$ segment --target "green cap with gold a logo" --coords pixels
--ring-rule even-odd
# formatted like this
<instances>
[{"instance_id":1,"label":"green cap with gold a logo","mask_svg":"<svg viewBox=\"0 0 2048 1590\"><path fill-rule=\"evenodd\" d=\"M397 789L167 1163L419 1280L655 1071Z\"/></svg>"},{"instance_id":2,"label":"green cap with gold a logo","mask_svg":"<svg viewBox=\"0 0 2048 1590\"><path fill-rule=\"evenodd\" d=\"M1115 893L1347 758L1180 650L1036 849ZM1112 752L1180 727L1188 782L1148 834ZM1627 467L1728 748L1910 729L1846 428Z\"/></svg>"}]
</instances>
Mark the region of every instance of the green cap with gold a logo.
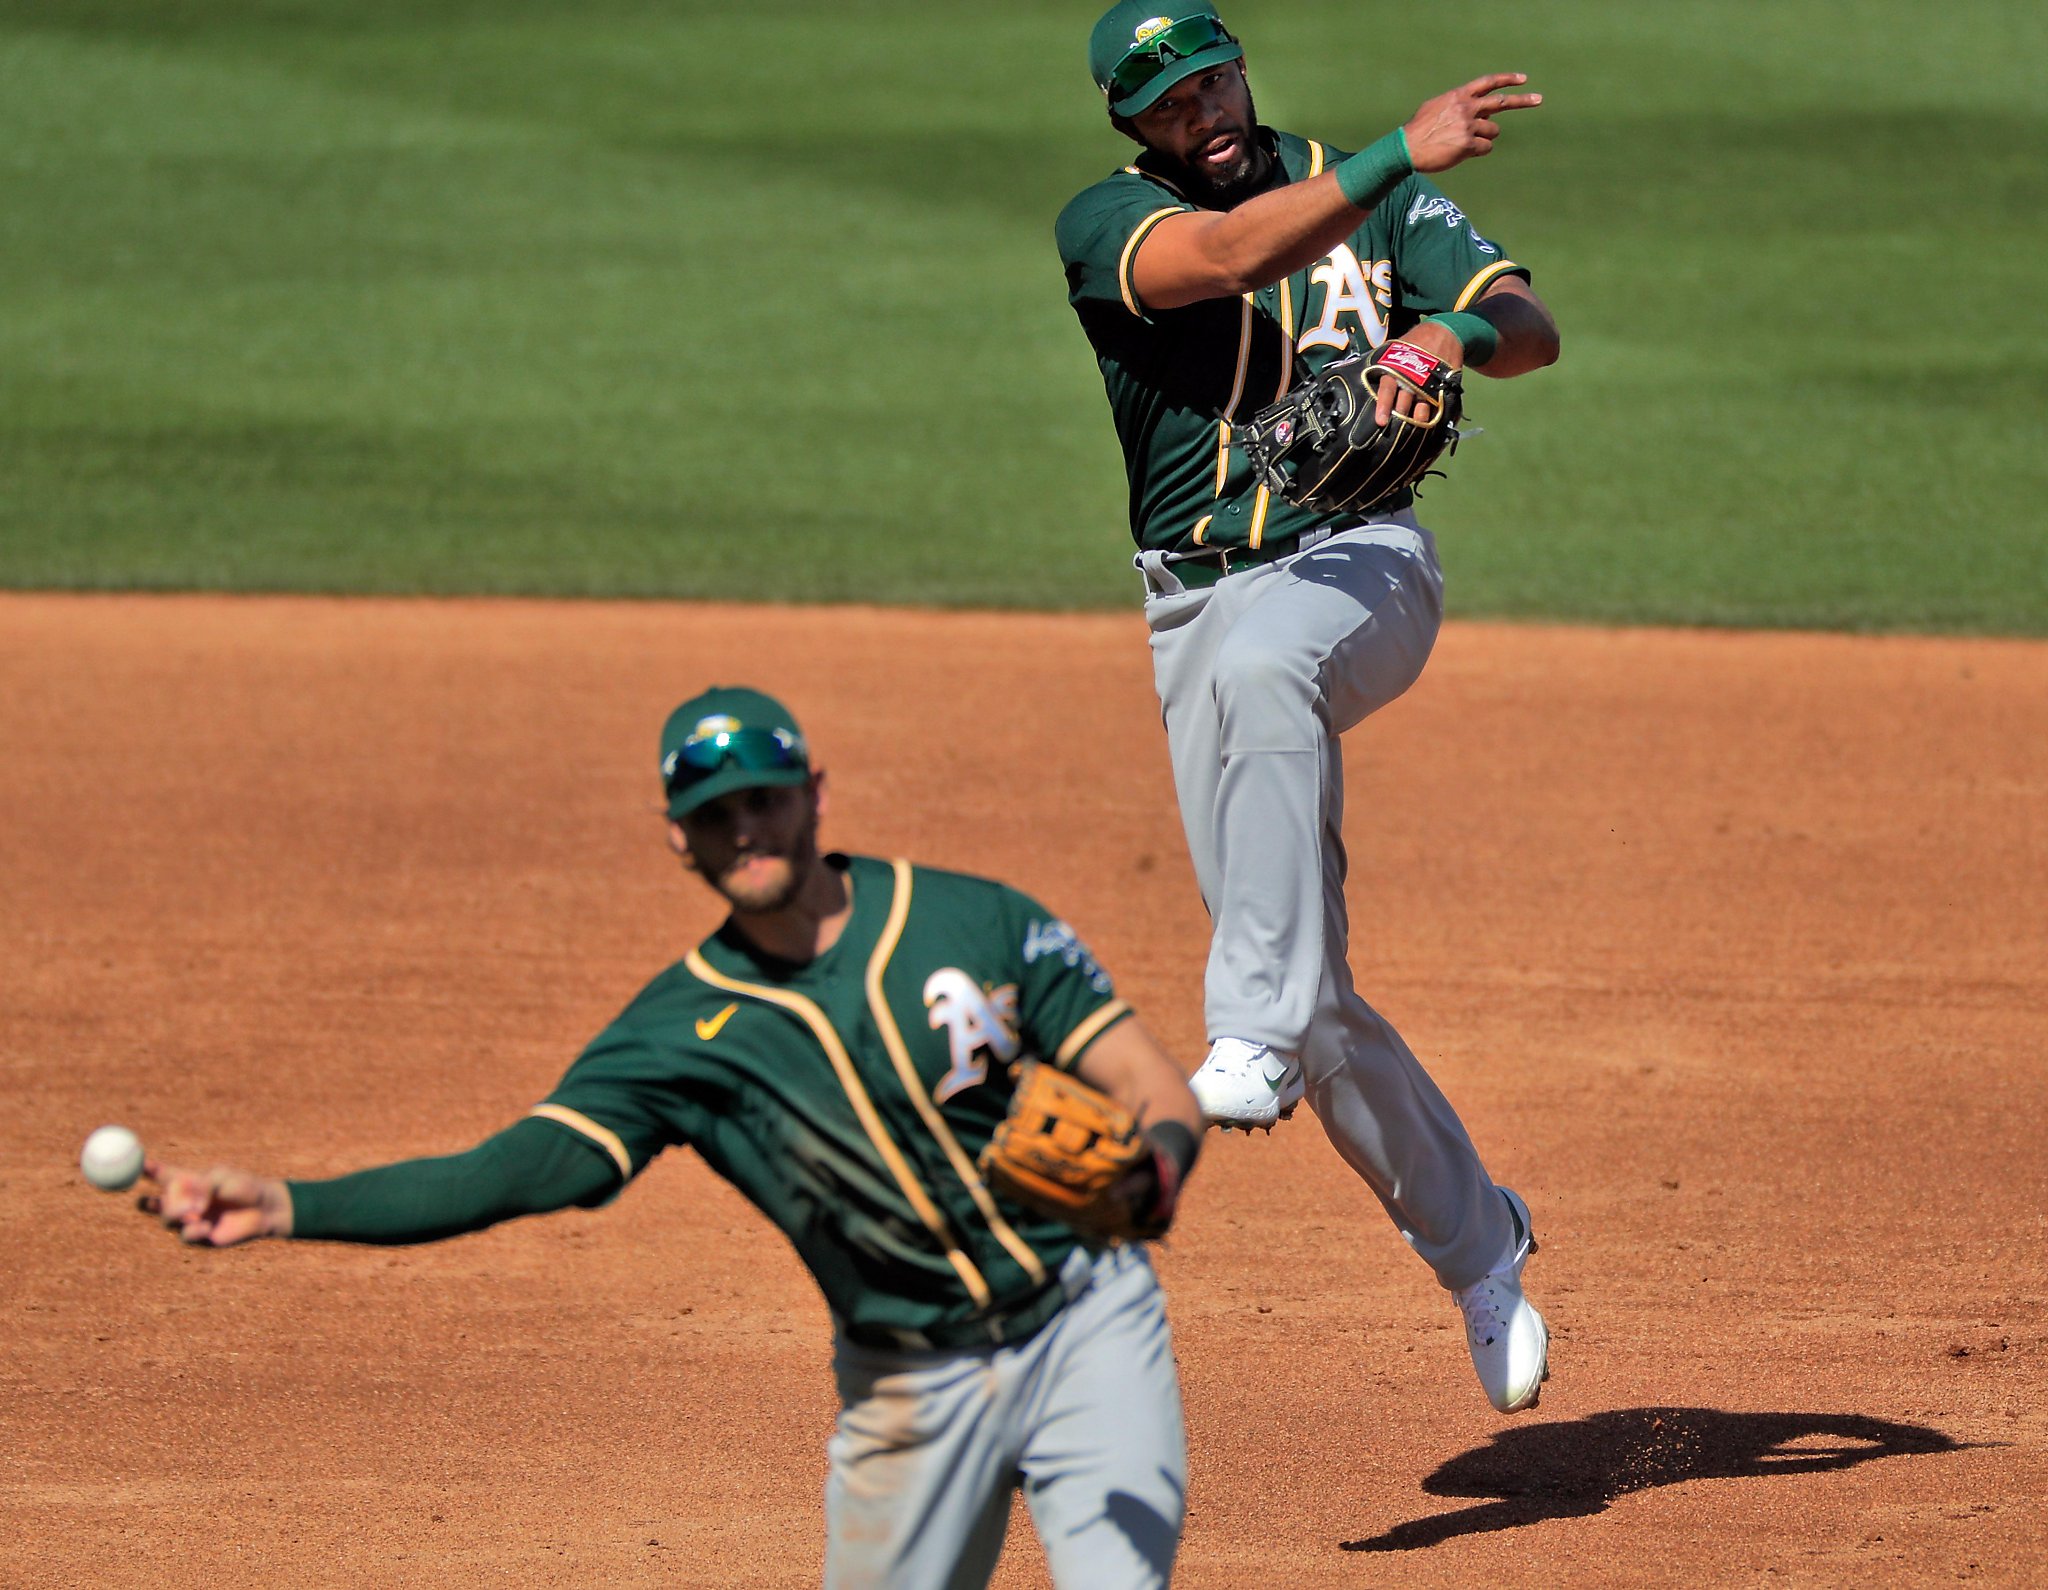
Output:
<instances>
[{"instance_id":1,"label":"green cap with gold a logo","mask_svg":"<svg viewBox=\"0 0 2048 1590\"><path fill-rule=\"evenodd\" d=\"M678 706L667 719L661 735L661 770L671 818L680 818L717 797L740 789L800 785L811 777L807 746L793 715L775 699L747 687L713 687Z\"/></svg>"},{"instance_id":2,"label":"green cap with gold a logo","mask_svg":"<svg viewBox=\"0 0 2048 1590\"><path fill-rule=\"evenodd\" d=\"M1119 0L1096 24L1090 38L1090 71L1114 115L1129 117L1145 111L1174 84L1198 71L1243 57L1242 47L1223 25L1217 11L1202 0L1132 0Z\"/></svg>"}]
</instances>

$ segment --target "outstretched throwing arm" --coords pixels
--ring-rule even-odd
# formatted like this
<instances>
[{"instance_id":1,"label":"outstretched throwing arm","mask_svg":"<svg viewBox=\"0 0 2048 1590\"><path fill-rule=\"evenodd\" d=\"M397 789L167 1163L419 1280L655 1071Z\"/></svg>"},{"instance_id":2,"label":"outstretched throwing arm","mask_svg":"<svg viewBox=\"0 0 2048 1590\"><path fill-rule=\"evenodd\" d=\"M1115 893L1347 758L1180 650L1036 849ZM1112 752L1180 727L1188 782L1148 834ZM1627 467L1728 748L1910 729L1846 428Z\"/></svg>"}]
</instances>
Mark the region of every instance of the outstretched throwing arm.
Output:
<instances>
[{"instance_id":1,"label":"outstretched throwing arm","mask_svg":"<svg viewBox=\"0 0 2048 1590\"><path fill-rule=\"evenodd\" d=\"M1190 211L1167 218L1147 234L1132 264L1132 283L1147 308L1162 309L1258 290L1324 256L1356 230L1361 216L1412 172L1434 173L1489 153L1501 130L1498 115L1541 105L1540 93L1513 92L1528 81L1523 73L1491 73L1425 102L1400 130L1309 182L1291 183L1225 211Z\"/></svg>"},{"instance_id":2,"label":"outstretched throwing arm","mask_svg":"<svg viewBox=\"0 0 2048 1590\"><path fill-rule=\"evenodd\" d=\"M382 1244L410 1244L455 1236L517 1217L604 1202L624 1180L618 1168L586 1140L545 1120L528 1117L462 1154L394 1163L326 1181L291 1182L224 1167L197 1173L146 1161L145 1174L157 1188L138 1199L138 1205L189 1244L224 1248L264 1237L300 1237Z\"/></svg>"}]
</instances>

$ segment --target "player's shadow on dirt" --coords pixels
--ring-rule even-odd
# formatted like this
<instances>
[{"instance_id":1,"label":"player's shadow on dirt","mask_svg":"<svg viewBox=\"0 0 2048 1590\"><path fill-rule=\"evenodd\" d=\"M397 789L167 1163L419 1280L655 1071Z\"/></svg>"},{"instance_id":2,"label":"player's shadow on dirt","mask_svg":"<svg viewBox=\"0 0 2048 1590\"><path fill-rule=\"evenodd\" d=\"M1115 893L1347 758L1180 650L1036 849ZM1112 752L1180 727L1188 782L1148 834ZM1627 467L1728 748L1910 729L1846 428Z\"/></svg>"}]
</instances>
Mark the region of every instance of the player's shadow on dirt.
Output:
<instances>
[{"instance_id":1,"label":"player's shadow on dirt","mask_svg":"<svg viewBox=\"0 0 2048 1590\"><path fill-rule=\"evenodd\" d=\"M1423 1490L1437 1496L1492 1498L1485 1505L1404 1522L1375 1537L1341 1543L1346 1551L1405 1551L1432 1547L1457 1537L1600 1513L1616 1498L1633 1492L1698 1479L1752 1478L1842 1470L1874 1459L1962 1450L1963 1444L1934 1429L1855 1415L1816 1413L1733 1413L1701 1408L1641 1408L1603 1412L1572 1422L1515 1426L1495 1436L1490 1444L1447 1461L1423 1482Z\"/></svg>"}]
</instances>

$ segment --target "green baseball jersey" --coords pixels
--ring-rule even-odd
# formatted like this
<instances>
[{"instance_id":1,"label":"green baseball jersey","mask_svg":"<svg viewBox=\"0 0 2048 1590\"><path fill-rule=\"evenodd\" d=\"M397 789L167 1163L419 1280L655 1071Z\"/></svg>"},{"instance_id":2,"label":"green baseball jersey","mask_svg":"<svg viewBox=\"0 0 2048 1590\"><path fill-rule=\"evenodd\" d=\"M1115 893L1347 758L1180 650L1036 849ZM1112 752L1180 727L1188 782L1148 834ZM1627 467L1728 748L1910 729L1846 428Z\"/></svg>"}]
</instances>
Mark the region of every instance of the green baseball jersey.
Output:
<instances>
[{"instance_id":1,"label":"green baseball jersey","mask_svg":"<svg viewBox=\"0 0 2048 1590\"><path fill-rule=\"evenodd\" d=\"M1279 502L1258 482L1233 438L1233 424L1281 396L1297 379L1342 356L1404 333L1426 314L1465 308L1502 274L1529 274L1474 228L1455 204L1424 176L1412 174L1366 216L1351 237L1317 262L1257 292L1153 312L1138 299L1131 264L1147 233L1172 214L1202 208L1172 183L1149 152L1070 201L1055 226L1072 305L1096 353L1126 461L1131 529L1140 548L1184 551L1206 546L1261 547L1331 521L1329 517ZM1262 126L1258 132L1277 156L1269 187L1314 178L1349 153ZM1405 494L1383 506L1396 509L1409 501Z\"/></svg>"},{"instance_id":2,"label":"green baseball jersey","mask_svg":"<svg viewBox=\"0 0 2048 1590\"><path fill-rule=\"evenodd\" d=\"M667 1146L689 1144L787 1235L849 1335L879 1345L955 1347L1021 1338L1063 1305L1057 1271L1079 1241L1071 1228L991 1195L974 1166L1012 1097L1011 1061L1031 1056L1068 1068L1130 1011L1073 930L1027 896L988 880L879 860L833 856L851 891L851 916L833 947L807 965L783 964L754 947L729 924L655 979L582 1054L535 1115L567 1127L610 1157L620 1178L630 1179Z\"/></svg>"}]
</instances>

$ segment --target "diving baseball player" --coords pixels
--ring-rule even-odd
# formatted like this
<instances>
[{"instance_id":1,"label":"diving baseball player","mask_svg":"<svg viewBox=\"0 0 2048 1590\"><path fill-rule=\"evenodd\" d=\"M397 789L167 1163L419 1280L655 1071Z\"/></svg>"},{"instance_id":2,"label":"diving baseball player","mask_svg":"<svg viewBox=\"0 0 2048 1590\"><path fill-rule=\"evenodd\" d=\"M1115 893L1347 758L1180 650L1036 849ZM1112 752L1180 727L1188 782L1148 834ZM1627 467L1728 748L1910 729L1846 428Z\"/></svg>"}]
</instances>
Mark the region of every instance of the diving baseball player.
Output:
<instances>
[{"instance_id":1,"label":"diving baseball player","mask_svg":"<svg viewBox=\"0 0 2048 1590\"><path fill-rule=\"evenodd\" d=\"M1347 961L1340 735L1407 690L1422 670L1440 627L1443 576L1407 490L1361 514L1317 514L1276 498L1233 442L1235 426L1335 359L1397 338L1450 367L1512 377L1555 361L1558 333L1522 268L1479 232L1427 176L1491 150L1500 114L1537 105L1519 73L1492 73L1429 101L1404 125L1355 153L1259 124L1239 43L1205 0L1121 0L1094 27L1089 63L1115 129L1140 147L1135 160L1072 199L1055 225L1072 304L1096 354L1125 457L1155 673L1186 837L1213 926L1204 1000L1211 1051L1191 1081L1207 1119L1226 1128L1272 1127L1306 1097L1336 1146L1463 1309L1473 1361L1491 1403L1505 1413L1535 1405L1548 1368L1548 1331L1520 1287L1533 1239L1523 1201L1491 1180L1457 1116L1394 1029L1354 992ZM1390 379L1377 389L1376 424L1426 420L1430 412Z\"/></svg>"},{"instance_id":2,"label":"diving baseball player","mask_svg":"<svg viewBox=\"0 0 2048 1590\"><path fill-rule=\"evenodd\" d=\"M672 847L732 908L722 927L640 993L521 1121L467 1152L312 1182L147 1167L161 1190L143 1203L188 1242L224 1246L266 1235L399 1244L450 1237L517 1216L605 1203L667 1147L690 1145L785 1233L823 1291L833 1316L841 1413L829 1446L827 1584L837 1586L981 1586L997 1564L1013 1491L1022 1487L1057 1583L1067 1587L1167 1584L1183 1521L1186 1459L1178 1384L1161 1294L1141 1242L1086 1239L1073 1226L992 1190L978 1164L1012 1129L1013 1061L1077 1075L1148 1124L1129 1134L1130 1167L1093 1211L1106 1228L1162 1233L1199 1140L1201 1117L1180 1071L1148 1036L1073 930L1026 896L990 881L818 849L825 786L795 721L778 702L751 690L720 687L684 703L666 722L661 743ZM1058 1174L1041 1156L1026 1174Z\"/></svg>"}]
</instances>

